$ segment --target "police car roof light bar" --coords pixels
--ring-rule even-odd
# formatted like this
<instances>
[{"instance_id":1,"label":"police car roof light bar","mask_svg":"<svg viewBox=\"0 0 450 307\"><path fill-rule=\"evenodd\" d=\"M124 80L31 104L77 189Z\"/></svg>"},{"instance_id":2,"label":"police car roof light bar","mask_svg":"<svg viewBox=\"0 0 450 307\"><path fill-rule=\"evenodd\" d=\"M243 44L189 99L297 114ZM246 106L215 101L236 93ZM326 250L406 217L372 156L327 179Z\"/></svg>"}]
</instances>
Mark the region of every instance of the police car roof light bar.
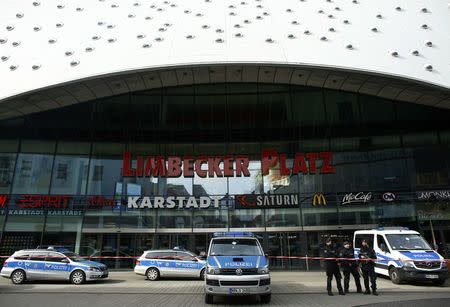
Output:
<instances>
[{"instance_id":1,"label":"police car roof light bar","mask_svg":"<svg viewBox=\"0 0 450 307\"><path fill-rule=\"evenodd\" d=\"M215 232L213 235L213 237L254 237L254 234L250 232Z\"/></svg>"},{"instance_id":2,"label":"police car roof light bar","mask_svg":"<svg viewBox=\"0 0 450 307\"><path fill-rule=\"evenodd\" d=\"M375 230L409 230L409 228L408 227L394 226L390 227L386 227L382 226L384 227L379 227Z\"/></svg>"}]
</instances>

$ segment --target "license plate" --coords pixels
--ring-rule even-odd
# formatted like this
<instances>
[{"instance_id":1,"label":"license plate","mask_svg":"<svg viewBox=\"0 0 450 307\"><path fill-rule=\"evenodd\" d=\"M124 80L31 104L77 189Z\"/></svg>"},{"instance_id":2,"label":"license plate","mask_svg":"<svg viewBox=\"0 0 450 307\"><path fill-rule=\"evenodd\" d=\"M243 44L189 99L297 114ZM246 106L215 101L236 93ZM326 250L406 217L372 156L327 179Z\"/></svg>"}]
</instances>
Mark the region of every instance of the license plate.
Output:
<instances>
[{"instance_id":1,"label":"license plate","mask_svg":"<svg viewBox=\"0 0 450 307\"><path fill-rule=\"evenodd\" d=\"M242 288L230 288L230 294L243 294L248 293L248 289Z\"/></svg>"},{"instance_id":2,"label":"license plate","mask_svg":"<svg viewBox=\"0 0 450 307\"><path fill-rule=\"evenodd\" d=\"M425 278L432 279L437 279L440 277L437 275L425 275Z\"/></svg>"}]
</instances>

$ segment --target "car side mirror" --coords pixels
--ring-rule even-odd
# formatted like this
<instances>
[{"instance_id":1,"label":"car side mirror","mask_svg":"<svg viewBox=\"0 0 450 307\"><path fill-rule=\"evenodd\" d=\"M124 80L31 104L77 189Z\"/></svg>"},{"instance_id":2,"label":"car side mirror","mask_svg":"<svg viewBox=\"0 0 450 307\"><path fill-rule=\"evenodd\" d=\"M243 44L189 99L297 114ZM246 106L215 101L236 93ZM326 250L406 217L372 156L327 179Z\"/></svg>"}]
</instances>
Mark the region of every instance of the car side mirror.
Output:
<instances>
[{"instance_id":1,"label":"car side mirror","mask_svg":"<svg viewBox=\"0 0 450 307\"><path fill-rule=\"evenodd\" d=\"M69 259L65 258L61 260L61 263L70 263Z\"/></svg>"}]
</instances>

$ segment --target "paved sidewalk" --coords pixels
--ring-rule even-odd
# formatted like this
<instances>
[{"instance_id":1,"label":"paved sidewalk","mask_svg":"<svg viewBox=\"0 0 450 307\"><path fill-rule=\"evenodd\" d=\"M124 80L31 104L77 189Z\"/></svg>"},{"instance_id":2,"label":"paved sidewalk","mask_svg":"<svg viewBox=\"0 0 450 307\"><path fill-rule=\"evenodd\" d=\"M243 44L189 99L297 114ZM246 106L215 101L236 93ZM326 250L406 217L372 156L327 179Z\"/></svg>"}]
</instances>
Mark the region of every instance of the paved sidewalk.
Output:
<instances>
[{"instance_id":1,"label":"paved sidewalk","mask_svg":"<svg viewBox=\"0 0 450 307\"><path fill-rule=\"evenodd\" d=\"M109 279L79 286L75 286L65 282L32 282L21 285L13 285L8 279L0 278L1 307L12 306L16 307L25 306L111 306L204 306L203 282L199 280L163 280L152 282L131 272L111 272ZM351 293L345 296L337 296L329 297L325 292L325 272L272 272L272 284L273 296L270 306L351 306L367 305L376 306L381 303L397 302L393 306L404 306L408 305L429 306L434 303L438 306L450 305L450 284L440 287L425 284L405 285L394 285L390 280L381 277L377 279L380 293L379 297ZM217 298L216 306L260 305L258 298L252 297L245 298L236 297L232 298ZM399 301L409 300L405 304Z\"/></svg>"}]
</instances>

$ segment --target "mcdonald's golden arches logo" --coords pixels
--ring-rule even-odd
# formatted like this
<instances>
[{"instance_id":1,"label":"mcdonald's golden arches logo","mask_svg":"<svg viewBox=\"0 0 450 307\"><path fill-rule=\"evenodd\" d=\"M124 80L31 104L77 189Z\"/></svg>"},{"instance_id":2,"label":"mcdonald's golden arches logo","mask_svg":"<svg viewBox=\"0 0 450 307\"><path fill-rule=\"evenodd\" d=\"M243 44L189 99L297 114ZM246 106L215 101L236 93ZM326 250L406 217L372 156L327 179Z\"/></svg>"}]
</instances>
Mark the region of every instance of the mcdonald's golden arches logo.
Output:
<instances>
[{"instance_id":1,"label":"mcdonald's golden arches logo","mask_svg":"<svg viewBox=\"0 0 450 307\"><path fill-rule=\"evenodd\" d=\"M325 196L322 194L315 194L313 198L313 206L319 205L323 205L326 206L327 204L327 202Z\"/></svg>"}]
</instances>

